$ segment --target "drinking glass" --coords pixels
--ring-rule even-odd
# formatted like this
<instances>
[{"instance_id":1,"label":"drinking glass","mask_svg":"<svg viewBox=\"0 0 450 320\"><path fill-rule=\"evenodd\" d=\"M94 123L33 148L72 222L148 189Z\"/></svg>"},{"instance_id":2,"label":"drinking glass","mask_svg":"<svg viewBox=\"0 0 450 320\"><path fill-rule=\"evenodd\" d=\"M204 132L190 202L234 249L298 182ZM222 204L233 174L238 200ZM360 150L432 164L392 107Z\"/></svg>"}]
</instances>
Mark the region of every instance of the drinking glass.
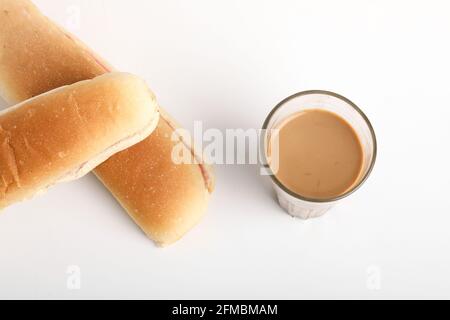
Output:
<instances>
[{"instance_id":1,"label":"drinking glass","mask_svg":"<svg viewBox=\"0 0 450 320\"><path fill-rule=\"evenodd\" d=\"M298 93L284 100L275 107L266 119L263 128L264 135L262 141L263 157L266 171L268 171L273 183L278 199L279 203L284 210L292 216L304 219L319 217L323 215L331 209L335 204L351 195L361 187L370 175L375 165L377 153L377 142L374 130L367 116L363 113L361 109L348 99L338 94L332 92L319 90ZM363 160L362 171L358 179L350 190L339 196L327 199L317 199L305 197L294 192L283 185L277 178L270 165L272 159L277 151L272 146L271 140L276 130L280 128L284 121L293 115L306 110L319 110L317 109L331 112L341 117L351 125L359 138L363 149Z\"/></svg>"}]
</instances>

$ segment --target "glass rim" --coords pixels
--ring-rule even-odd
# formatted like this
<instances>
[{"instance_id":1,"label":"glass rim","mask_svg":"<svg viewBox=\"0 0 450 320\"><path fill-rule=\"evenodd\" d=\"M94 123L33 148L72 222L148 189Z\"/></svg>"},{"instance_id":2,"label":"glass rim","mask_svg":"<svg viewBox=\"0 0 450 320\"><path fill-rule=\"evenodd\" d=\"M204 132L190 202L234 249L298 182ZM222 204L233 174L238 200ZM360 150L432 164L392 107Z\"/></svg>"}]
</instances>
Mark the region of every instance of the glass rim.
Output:
<instances>
[{"instance_id":1,"label":"glass rim","mask_svg":"<svg viewBox=\"0 0 450 320\"><path fill-rule=\"evenodd\" d=\"M373 170L377 159L378 146L375 131L370 121L363 111L354 103L347 98L339 94L330 91L322 90L310 90L308 91L302 91L288 97L276 105L267 117L263 125L263 131L266 132L262 137L262 143L264 162L264 167L269 170L272 181L285 192L295 198L304 201L312 203L330 203L339 201L351 195L361 188L363 184L367 181ZM354 109L362 118L366 123L370 131L373 142L373 156L369 167L363 178L353 187L343 194L336 197L324 199L318 199L306 197L298 194L289 189L283 185L272 171L268 163L266 145L267 133L268 127L271 120L277 111L283 107L287 103L297 98L309 95L324 95L336 98L344 102Z\"/></svg>"}]
</instances>

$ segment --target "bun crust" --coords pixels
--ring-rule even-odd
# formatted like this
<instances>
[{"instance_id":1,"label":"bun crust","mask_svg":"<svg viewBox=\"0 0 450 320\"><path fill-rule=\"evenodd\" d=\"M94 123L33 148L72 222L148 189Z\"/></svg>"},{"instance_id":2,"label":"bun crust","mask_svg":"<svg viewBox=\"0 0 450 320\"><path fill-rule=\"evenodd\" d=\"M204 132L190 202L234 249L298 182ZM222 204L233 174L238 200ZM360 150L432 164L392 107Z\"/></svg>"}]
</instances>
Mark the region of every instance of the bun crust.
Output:
<instances>
[{"instance_id":1,"label":"bun crust","mask_svg":"<svg viewBox=\"0 0 450 320\"><path fill-rule=\"evenodd\" d=\"M24 102L7 110L0 114L0 207L5 207L15 202L23 200L43 191L55 183L76 179L82 176L115 153L125 149L147 137L156 127L158 116L156 100L143 81L131 75L112 73L97 78L57 89Z\"/></svg>"},{"instance_id":2,"label":"bun crust","mask_svg":"<svg viewBox=\"0 0 450 320\"><path fill-rule=\"evenodd\" d=\"M69 37L65 37L59 27L51 22L44 16L38 10L30 1L16 0L0 0L0 92L6 101L16 103L41 94L55 88L93 78L104 73L104 69L102 65L96 62L95 57L89 54L88 50L79 46ZM71 82L67 84L67 74L70 74Z\"/></svg>"},{"instance_id":3,"label":"bun crust","mask_svg":"<svg viewBox=\"0 0 450 320\"><path fill-rule=\"evenodd\" d=\"M115 155L96 169L95 173L126 210L133 219L151 239L161 246L165 246L175 242L198 223L206 210L209 194L205 186L201 170L198 165L185 164L175 165L172 161L172 149L178 142L171 141L173 130L165 121L160 121L157 130L148 138L142 142L130 148Z\"/></svg>"},{"instance_id":4,"label":"bun crust","mask_svg":"<svg viewBox=\"0 0 450 320\"><path fill-rule=\"evenodd\" d=\"M97 175L149 237L161 245L171 244L188 232L200 219L206 209L209 195L214 190L214 176L210 167L203 163L187 165L175 165L169 156L174 143L170 138L177 126L171 117L160 109L162 117L157 128L149 138L125 152L116 155L95 170ZM110 72L112 68L75 37L62 29L42 15L29 0L0 0L0 67L0 92L9 102L17 102L58 87ZM195 154L193 149L186 141L186 147ZM124 179L119 182L118 175Z\"/></svg>"}]
</instances>

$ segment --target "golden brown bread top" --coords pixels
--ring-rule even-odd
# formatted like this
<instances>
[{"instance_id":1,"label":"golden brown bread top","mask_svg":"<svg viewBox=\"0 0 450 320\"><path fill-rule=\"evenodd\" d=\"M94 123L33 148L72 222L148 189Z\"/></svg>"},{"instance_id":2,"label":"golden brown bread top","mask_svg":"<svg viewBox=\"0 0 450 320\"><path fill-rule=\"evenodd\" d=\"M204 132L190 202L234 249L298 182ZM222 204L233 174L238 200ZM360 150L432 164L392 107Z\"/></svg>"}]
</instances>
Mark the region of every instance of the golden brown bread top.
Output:
<instances>
[{"instance_id":1,"label":"golden brown bread top","mask_svg":"<svg viewBox=\"0 0 450 320\"><path fill-rule=\"evenodd\" d=\"M70 179L86 173L82 170L90 162L101 156L109 149L119 151L132 145L125 140L130 140L153 124L158 115L156 100L143 81L131 75L118 73L111 73L97 78L54 90L46 94L31 99L0 114L0 207L25 199L61 180ZM138 140L140 141L148 136L149 132Z\"/></svg>"},{"instance_id":2,"label":"golden brown bread top","mask_svg":"<svg viewBox=\"0 0 450 320\"><path fill-rule=\"evenodd\" d=\"M165 121L160 121L158 127L151 136L142 142L130 148L115 155L96 169L95 173L128 212L135 221L151 239L162 246L170 244L181 238L184 234L198 223L206 209L208 191L204 185L202 174L197 165L174 165L172 161L172 149L177 142L171 141L173 130Z\"/></svg>"},{"instance_id":3,"label":"golden brown bread top","mask_svg":"<svg viewBox=\"0 0 450 320\"><path fill-rule=\"evenodd\" d=\"M172 135L178 138L178 141L184 144L188 150L192 153L193 160L195 160L202 174L204 181L205 187L211 195L215 189L215 178L214 171L212 165L208 164L205 160L209 160L203 158L203 154L196 149L192 140L192 139L187 140L183 139L178 133L178 130L182 128L164 109L160 107L160 121L165 122L168 127L172 129Z\"/></svg>"},{"instance_id":4,"label":"golden brown bread top","mask_svg":"<svg viewBox=\"0 0 450 320\"><path fill-rule=\"evenodd\" d=\"M92 78L105 73L104 67L90 54L88 49L80 46L68 36L66 36L58 26L50 22L30 1L18 0L0 0L0 81L1 85L0 92L4 95L6 100L13 103L22 101L61 86Z\"/></svg>"}]
</instances>

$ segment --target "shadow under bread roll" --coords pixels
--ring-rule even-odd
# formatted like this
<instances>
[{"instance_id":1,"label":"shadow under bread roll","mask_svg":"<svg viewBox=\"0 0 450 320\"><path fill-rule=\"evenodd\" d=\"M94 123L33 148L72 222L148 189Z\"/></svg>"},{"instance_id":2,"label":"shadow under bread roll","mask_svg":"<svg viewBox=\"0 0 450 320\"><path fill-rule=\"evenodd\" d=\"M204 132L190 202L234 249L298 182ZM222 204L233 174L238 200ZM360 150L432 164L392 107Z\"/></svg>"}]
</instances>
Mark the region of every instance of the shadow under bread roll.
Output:
<instances>
[{"instance_id":1,"label":"shadow under bread roll","mask_svg":"<svg viewBox=\"0 0 450 320\"><path fill-rule=\"evenodd\" d=\"M181 139L172 141L178 127L168 114L162 112L158 126L152 135L139 144L112 157L96 169L95 173L147 235L161 246L172 244L183 236L199 222L206 210L210 194L214 188L214 177L209 166L205 165L188 142ZM10 102L17 102L58 87L111 72L112 68L81 42L45 17L29 0L0 0L0 93ZM185 143L185 149L196 157L199 163L177 165L172 162L172 149L181 142Z\"/></svg>"},{"instance_id":2,"label":"shadow under bread roll","mask_svg":"<svg viewBox=\"0 0 450 320\"><path fill-rule=\"evenodd\" d=\"M0 209L31 197L46 190L56 183L77 179L85 175L114 154L127 148L141 141L150 135L157 125L159 118L158 107L154 96L148 89L143 81L131 75L119 73L110 73L91 80L84 81L68 86L59 88L21 103L0 113Z\"/></svg>"}]
</instances>

